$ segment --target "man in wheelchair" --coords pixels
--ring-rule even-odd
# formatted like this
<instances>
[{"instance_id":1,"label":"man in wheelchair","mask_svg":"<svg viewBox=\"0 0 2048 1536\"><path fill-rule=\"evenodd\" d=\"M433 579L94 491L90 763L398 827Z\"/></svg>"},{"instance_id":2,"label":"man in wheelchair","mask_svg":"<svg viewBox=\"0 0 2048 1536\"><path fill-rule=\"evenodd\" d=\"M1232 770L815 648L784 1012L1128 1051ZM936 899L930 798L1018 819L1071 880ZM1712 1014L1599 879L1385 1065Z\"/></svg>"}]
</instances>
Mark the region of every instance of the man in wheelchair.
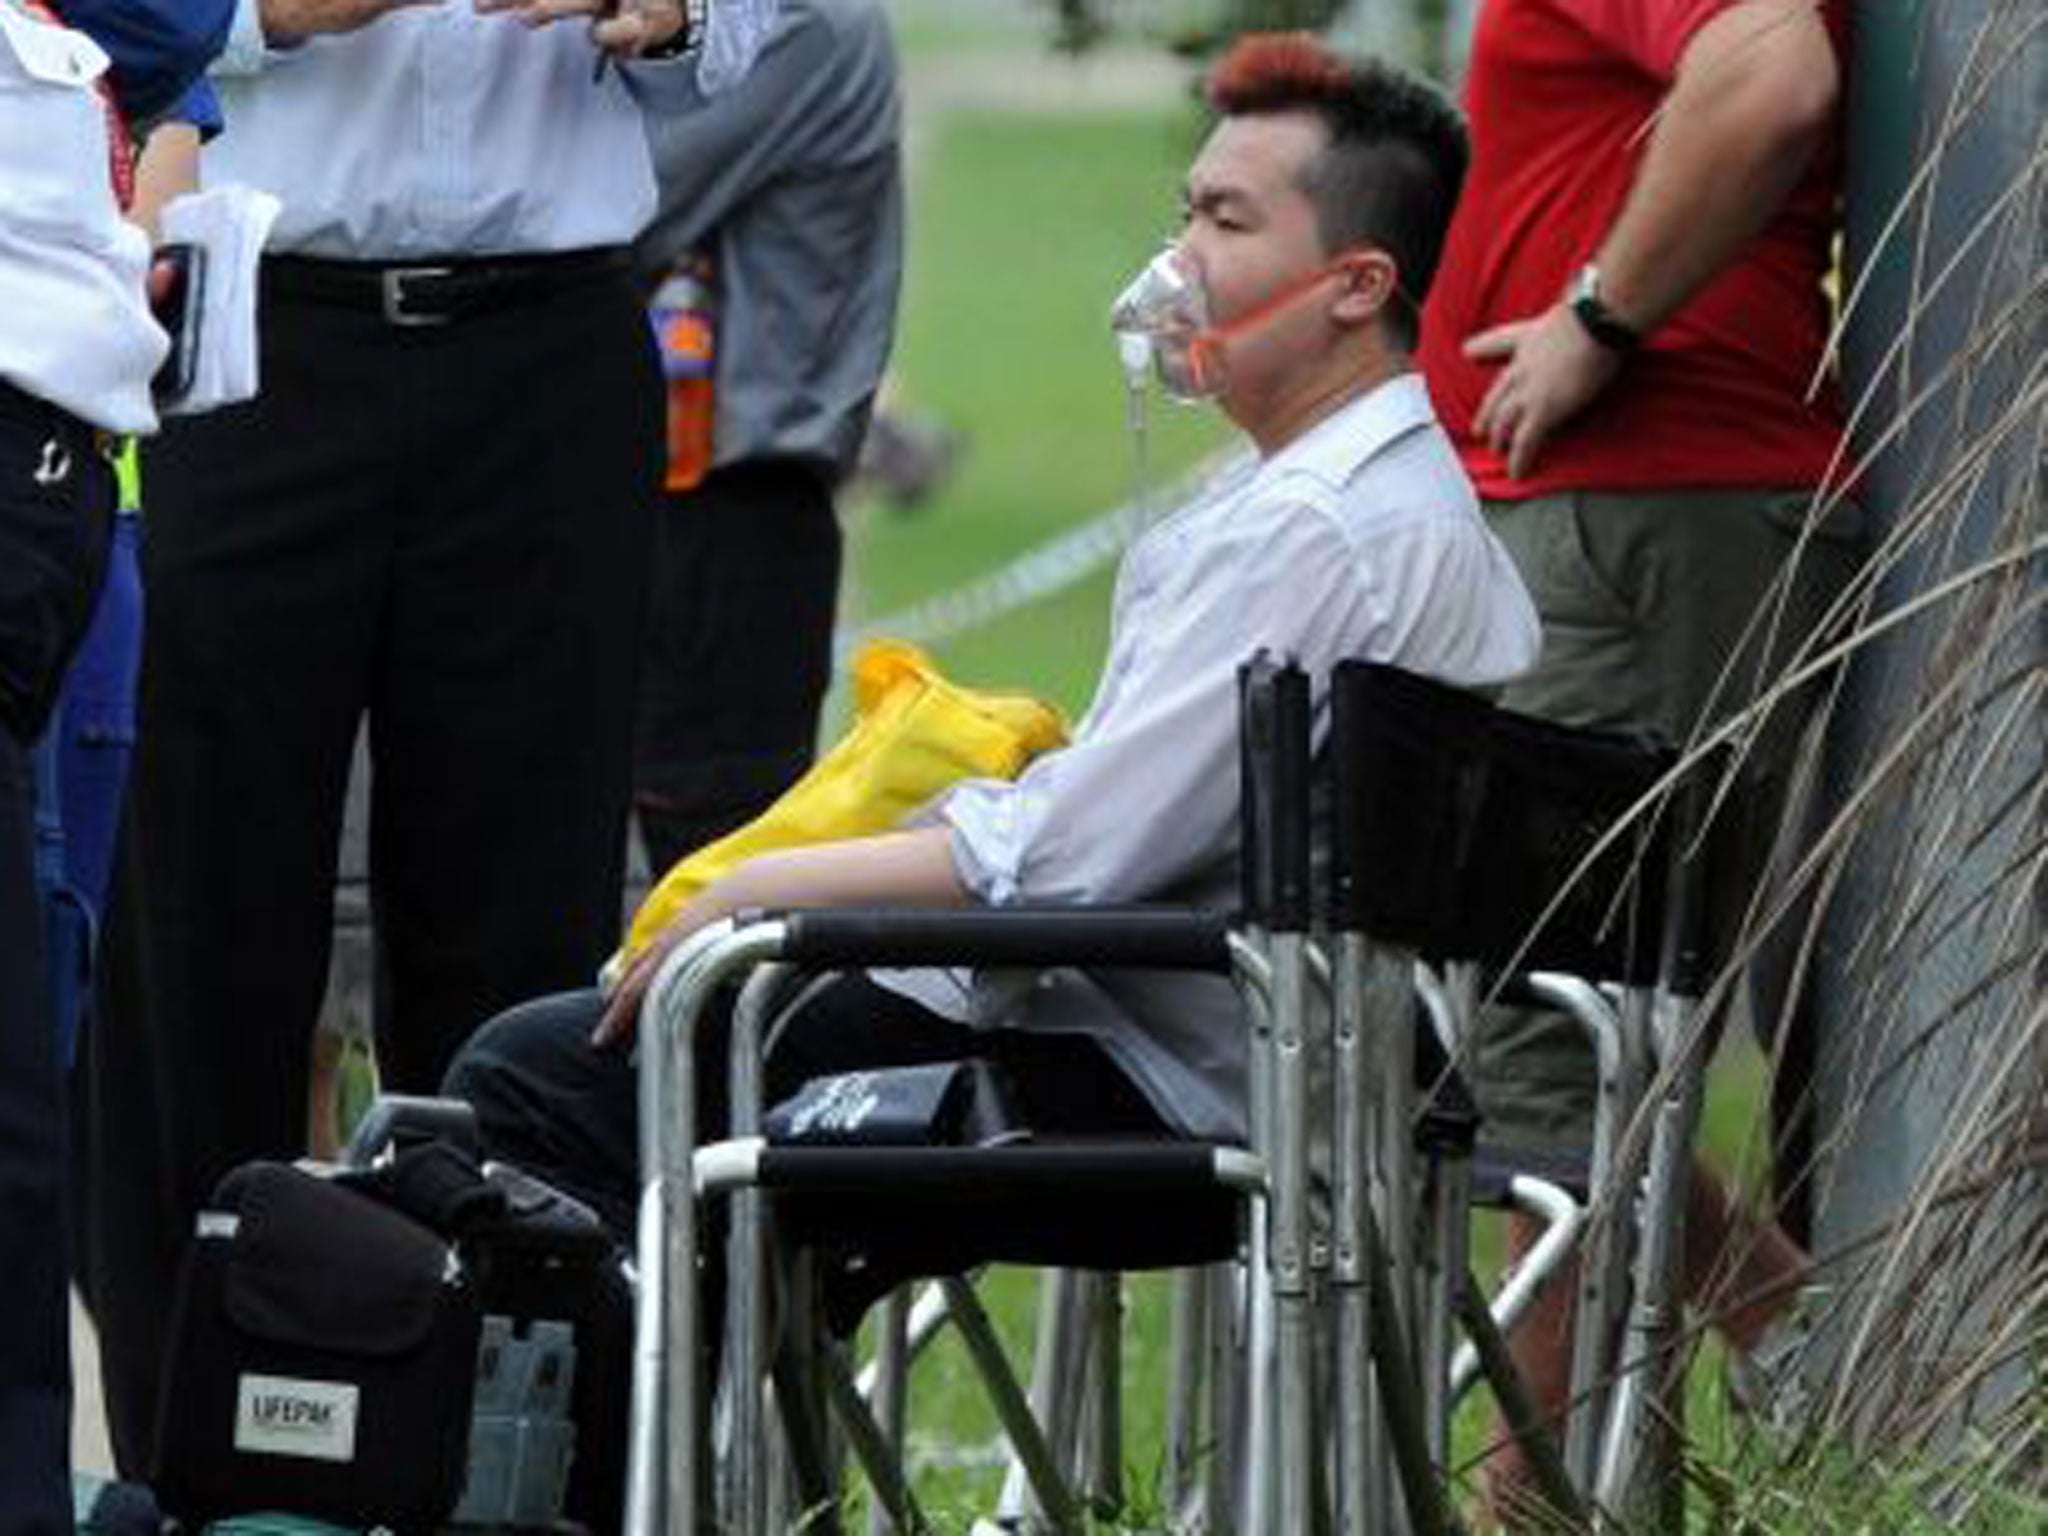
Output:
<instances>
[{"instance_id":1,"label":"man in wheelchair","mask_svg":"<svg viewBox=\"0 0 2048 1536\"><path fill-rule=\"evenodd\" d=\"M1235 902L1238 834L1237 666L1258 649L1294 656L1319 686L1337 660L1358 656L1475 688L1508 680L1535 660L1538 622L1514 568L1491 535L1410 360L1419 317L1467 161L1458 115L1431 89L1379 63L1345 61L1305 35L1248 37L1220 61L1207 86L1218 120L1186 177L1183 231L1120 299L1114 316L1127 366L1152 365L1169 391L1211 399L1249 437L1257 456L1147 531L1123 560L1109 653L1094 699L1069 745L1036 758L1015 781L968 780L940 797L905 831L759 856L692 901L608 996L593 990L535 1000L490 1022L454 1064L448 1091L474 1103L486 1149L590 1201L621 1233L630 1231L637 1183L636 1082L628 1048L641 1000L663 956L695 930L741 910L831 906L1099 905L1152 899L1227 908ZM1228 981L1214 976L1063 972L1029 981L918 970L847 976L818 991L784 1028L766 1062L766 1103L774 1104L810 1079L847 1070L981 1057L1006 1069L1023 1123L1046 1133L1166 1130L1209 1139L1244 1135L1246 1063L1240 1007ZM699 1070L701 1133L722 1131L723 1062ZM722 1052L716 1031L703 1031L699 1050Z\"/></svg>"}]
</instances>

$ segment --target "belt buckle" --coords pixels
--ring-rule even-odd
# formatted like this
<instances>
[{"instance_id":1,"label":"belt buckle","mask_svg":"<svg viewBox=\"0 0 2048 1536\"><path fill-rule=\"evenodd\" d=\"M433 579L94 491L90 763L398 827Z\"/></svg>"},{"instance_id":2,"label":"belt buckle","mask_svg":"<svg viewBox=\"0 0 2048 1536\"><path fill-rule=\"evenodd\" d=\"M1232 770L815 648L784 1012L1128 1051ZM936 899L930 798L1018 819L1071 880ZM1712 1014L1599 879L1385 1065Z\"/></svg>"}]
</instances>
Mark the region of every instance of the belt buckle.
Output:
<instances>
[{"instance_id":1,"label":"belt buckle","mask_svg":"<svg viewBox=\"0 0 2048 1536\"><path fill-rule=\"evenodd\" d=\"M408 307L406 285L412 281L451 277L454 269L444 266L386 268L380 274L383 318L394 327L410 328L438 326L448 323L452 316L445 313L421 313Z\"/></svg>"}]
</instances>

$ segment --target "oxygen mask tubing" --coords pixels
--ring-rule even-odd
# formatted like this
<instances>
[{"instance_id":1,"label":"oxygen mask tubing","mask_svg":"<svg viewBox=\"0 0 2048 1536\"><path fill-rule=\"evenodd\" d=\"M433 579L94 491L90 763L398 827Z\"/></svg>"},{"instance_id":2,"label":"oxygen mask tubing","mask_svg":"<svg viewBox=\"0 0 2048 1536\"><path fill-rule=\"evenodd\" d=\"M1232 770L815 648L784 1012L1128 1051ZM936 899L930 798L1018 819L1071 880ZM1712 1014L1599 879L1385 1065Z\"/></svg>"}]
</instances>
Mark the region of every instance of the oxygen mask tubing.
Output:
<instances>
[{"instance_id":1,"label":"oxygen mask tubing","mask_svg":"<svg viewBox=\"0 0 2048 1536\"><path fill-rule=\"evenodd\" d=\"M1153 484L1147 399L1149 381L1155 375L1164 391L1179 403L1196 403L1215 392L1210 365L1196 347L1210 329L1207 299L1198 274L1173 245L1163 248L1115 300L1109 316L1126 387L1126 421L1132 444L1132 494L1127 507L1127 523L1132 537L1149 524L1157 513L1158 488Z\"/></svg>"}]
</instances>

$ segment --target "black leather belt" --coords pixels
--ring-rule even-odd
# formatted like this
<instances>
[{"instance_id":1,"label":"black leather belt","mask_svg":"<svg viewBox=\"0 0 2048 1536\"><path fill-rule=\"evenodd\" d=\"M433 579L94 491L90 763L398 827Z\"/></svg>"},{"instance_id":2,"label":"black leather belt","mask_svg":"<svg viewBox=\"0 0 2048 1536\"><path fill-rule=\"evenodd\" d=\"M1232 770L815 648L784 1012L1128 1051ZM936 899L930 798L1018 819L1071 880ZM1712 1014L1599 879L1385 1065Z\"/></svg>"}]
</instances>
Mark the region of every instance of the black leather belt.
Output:
<instances>
[{"instance_id":1,"label":"black leather belt","mask_svg":"<svg viewBox=\"0 0 2048 1536\"><path fill-rule=\"evenodd\" d=\"M628 272L630 260L622 247L607 247L537 255L414 261L403 263L357 262L293 256L270 257L263 264L262 281L269 296L371 313L396 327L438 326L545 301L569 289Z\"/></svg>"}]
</instances>

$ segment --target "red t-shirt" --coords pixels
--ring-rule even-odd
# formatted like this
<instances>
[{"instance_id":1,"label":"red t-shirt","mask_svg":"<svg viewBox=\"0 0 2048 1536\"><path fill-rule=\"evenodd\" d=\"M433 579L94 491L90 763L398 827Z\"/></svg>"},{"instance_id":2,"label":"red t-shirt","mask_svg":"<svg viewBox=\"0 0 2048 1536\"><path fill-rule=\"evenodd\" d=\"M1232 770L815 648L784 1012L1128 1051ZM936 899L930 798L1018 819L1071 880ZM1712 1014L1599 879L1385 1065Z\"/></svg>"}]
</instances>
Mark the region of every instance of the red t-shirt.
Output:
<instances>
[{"instance_id":1,"label":"red t-shirt","mask_svg":"<svg viewBox=\"0 0 2048 1536\"><path fill-rule=\"evenodd\" d=\"M1487 0L1476 28L1466 91L1475 155L1427 306L1419 357L1439 412L1482 496L1506 499L1563 490L1814 485L1826 474L1840 436L1840 407L1831 381L1809 399L1827 333L1828 309L1822 283L1830 259L1840 162L1838 133L1819 153L1779 214L1742 255L1659 327L1607 392L1551 438L1526 479L1509 478L1503 460L1471 436L1471 422L1497 369L1466 360L1460 346L1474 332L1550 308L1611 229L1645 151L1653 121L1690 37L1731 0ZM1839 57L1845 38L1845 0L1828 0L1828 19Z\"/></svg>"}]
</instances>

